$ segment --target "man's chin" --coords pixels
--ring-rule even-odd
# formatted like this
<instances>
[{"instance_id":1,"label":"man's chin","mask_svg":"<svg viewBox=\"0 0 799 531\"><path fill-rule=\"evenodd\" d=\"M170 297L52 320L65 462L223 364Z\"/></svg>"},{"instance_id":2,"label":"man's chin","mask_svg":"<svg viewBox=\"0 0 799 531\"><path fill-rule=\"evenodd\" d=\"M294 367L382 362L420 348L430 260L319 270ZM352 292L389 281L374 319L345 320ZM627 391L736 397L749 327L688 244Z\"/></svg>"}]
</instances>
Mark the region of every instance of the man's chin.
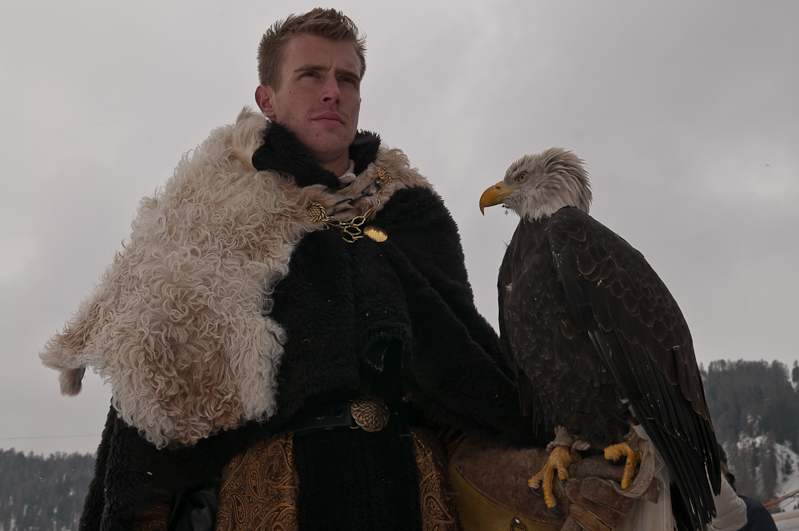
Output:
<instances>
[{"instance_id":1,"label":"man's chin","mask_svg":"<svg viewBox=\"0 0 799 531\"><path fill-rule=\"evenodd\" d=\"M326 153L331 154L337 152L347 151L354 138L355 134L347 132L343 130L336 130L332 131L325 131L317 133L307 142L302 142L313 152Z\"/></svg>"}]
</instances>

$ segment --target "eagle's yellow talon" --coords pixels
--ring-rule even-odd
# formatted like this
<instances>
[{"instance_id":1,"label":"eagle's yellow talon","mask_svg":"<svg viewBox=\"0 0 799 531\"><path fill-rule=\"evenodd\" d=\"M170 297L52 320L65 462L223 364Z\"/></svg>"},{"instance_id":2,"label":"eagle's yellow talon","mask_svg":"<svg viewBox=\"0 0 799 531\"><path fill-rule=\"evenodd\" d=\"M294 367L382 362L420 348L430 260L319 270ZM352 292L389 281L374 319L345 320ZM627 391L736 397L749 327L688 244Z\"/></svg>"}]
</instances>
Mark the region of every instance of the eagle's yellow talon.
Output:
<instances>
[{"instance_id":1,"label":"eagle's yellow talon","mask_svg":"<svg viewBox=\"0 0 799 531\"><path fill-rule=\"evenodd\" d=\"M557 446L552 450L546 464L541 470L528 480L528 486L533 494L537 496L541 496L537 490L541 485L546 506L556 514L559 514L555 508L556 502L552 492L552 482L556 470L560 481L565 482L568 478L567 466L572 462L568 446Z\"/></svg>"},{"instance_id":2,"label":"eagle's yellow talon","mask_svg":"<svg viewBox=\"0 0 799 531\"><path fill-rule=\"evenodd\" d=\"M636 466L638 465L642 458L641 452L634 450L625 442L605 448L604 455L605 459L614 461L618 461L626 455L624 471L621 482L621 489L627 489L630 485L634 476Z\"/></svg>"}]
</instances>

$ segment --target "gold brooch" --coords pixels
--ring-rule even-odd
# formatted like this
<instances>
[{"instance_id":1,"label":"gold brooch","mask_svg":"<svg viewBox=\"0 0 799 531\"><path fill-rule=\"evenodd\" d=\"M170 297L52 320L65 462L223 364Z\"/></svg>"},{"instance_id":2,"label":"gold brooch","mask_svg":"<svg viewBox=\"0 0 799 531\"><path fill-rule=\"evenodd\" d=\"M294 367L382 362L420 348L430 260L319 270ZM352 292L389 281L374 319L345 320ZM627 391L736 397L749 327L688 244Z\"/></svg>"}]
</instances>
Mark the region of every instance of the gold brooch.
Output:
<instances>
[{"instance_id":1,"label":"gold brooch","mask_svg":"<svg viewBox=\"0 0 799 531\"><path fill-rule=\"evenodd\" d=\"M342 238L349 243L353 243L358 240L363 238L364 233L375 242L384 242L388 237L384 231L371 226L361 229L367 220L382 204L381 197L386 185L392 181L392 177L385 167L377 166L377 176L375 180L377 205L348 221L342 221L334 217L327 215L326 210L322 204L312 201L307 205L306 210L310 220L315 223L324 223L324 229L335 227L344 233ZM354 201L373 194L369 193L355 199Z\"/></svg>"}]
</instances>

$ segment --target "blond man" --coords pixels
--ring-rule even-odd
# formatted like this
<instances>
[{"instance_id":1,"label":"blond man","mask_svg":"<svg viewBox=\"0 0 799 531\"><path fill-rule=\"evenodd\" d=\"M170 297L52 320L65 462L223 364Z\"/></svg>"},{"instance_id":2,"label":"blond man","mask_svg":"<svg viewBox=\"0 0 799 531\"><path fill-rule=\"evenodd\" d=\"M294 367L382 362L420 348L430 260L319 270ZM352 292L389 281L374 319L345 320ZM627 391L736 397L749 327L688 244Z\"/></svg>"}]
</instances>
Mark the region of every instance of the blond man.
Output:
<instances>
[{"instance_id":1,"label":"blond man","mask_svg":"<svg viewBox=\"0 0 799 531\"><path fill-rule=\"evenodd\" d=\"M99 296L55 343L106 370L115 392L80 527L86 529L188 529L459 529L442 448L434 432L469 431L532 444L530 422L520 416L515 388L502 364L497 334L475 309L456 226L434 189L399 150L386 148L376 134L358 130L361 85L366 68L364 40L351 20L337 11L317 9L279 22L267 31L260 44L256 102L262 115L244 111L235 124L215 131L141 213L127 250L105 277L107 298ZM49 365L65 370L67 385L83 369L45 357ZM125 312L136 314L126 322L146 323L142 334L116 323ZM119 304L148 285L151 295ZM105 345L123 345L121 354L99 346L107 335Z\"/></svg>"}]
</instances>

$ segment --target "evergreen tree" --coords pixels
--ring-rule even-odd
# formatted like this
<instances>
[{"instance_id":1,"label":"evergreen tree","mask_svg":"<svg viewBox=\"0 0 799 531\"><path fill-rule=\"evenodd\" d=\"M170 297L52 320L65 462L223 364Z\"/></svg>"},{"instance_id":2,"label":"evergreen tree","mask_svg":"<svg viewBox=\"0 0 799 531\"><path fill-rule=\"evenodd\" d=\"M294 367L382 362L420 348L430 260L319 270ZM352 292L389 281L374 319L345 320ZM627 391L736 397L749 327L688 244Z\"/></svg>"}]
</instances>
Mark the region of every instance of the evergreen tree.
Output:
<instances>
[{"instance_id":1,"label":"evergreen tree","mask_svg":"<svg viewBox=\"0 0 799 531\"><path fill-rule=\"evenodd\" d=\"M61 531L78 529L78 523L87 491L93 472L94 457L90 455L56 453L46 458L30 454L26 455L12 450L0 450L0 484L0 528L7 530L16 529L20 531L47 530L53 529Z\"/></svg>"}]
</instances>

